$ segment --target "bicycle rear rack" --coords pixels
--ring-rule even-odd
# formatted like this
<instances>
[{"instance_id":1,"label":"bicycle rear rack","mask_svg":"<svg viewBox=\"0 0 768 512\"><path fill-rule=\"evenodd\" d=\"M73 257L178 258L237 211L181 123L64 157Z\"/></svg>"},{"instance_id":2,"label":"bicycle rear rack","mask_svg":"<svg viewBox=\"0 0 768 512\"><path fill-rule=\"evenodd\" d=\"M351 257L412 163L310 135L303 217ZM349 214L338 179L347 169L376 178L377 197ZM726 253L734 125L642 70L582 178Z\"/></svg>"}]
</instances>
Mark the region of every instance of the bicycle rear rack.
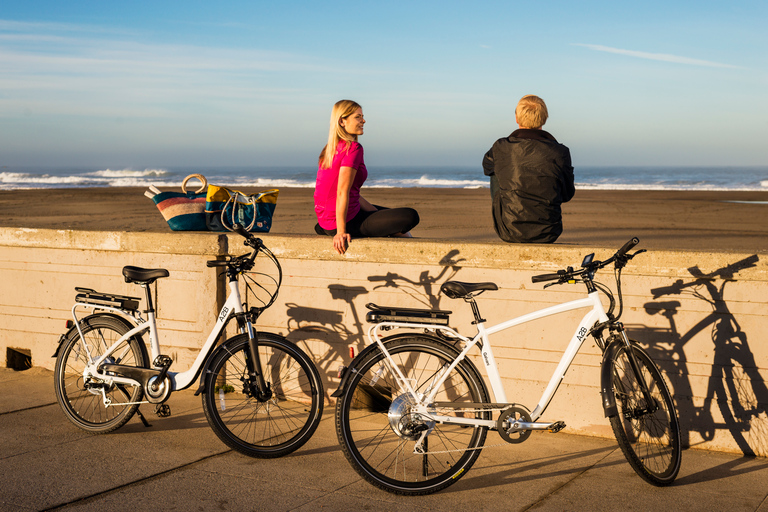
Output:
<instances>
[{"instance_id":1,"label":"bicycle rear rack","mask_svg":"<svg viewBox=\"0 0 768 512\"><path fill-rule=\"evenodd\" d=\"M135 297L120 295L116 294L102 293L89 288L76 287L75 289L78 293L75 298L75 302L99 306L106 306L113 307L130 311L136 311L139 306L139 298Z\"/></svg>"},{"instance_id":2,"label":"bicycle rear rack","mask_svg":"<svg viewBox=\"0 0 768 512\"><path fill-rule=\"evenodd\" d=\"M449 323L449 315L453 312L444 310L436 310L378 306L372 302L365 305L370 311L366 314L366 319L369 323L392 322L411 322L424 324L443 325L447 326Z\"/></svg>"}]
</instances>

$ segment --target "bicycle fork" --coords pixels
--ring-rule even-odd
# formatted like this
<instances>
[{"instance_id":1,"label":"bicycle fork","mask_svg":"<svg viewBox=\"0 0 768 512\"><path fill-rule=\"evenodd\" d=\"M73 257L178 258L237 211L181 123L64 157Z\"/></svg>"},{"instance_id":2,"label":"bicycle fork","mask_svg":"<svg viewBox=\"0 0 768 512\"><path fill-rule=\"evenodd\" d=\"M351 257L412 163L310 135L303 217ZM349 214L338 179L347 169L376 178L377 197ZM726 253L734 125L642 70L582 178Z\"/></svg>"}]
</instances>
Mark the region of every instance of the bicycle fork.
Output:
<instances>
[{"instance_id":1,"label":"bicycle fork","mask_svg":"<svg viewBox=\"0 0 768 512\"><path fill-rule=\"evenodd\" d=\"M238 323L241 331L248 335L248 348L245 359L249 378L247 383L248 387L246 391L259 401L264 402L268 400L272 397L272 391L268 382L266 382L262 369L258 347L258 334L253 327L252 322L247 319L245 313L237 316Z\"/></svg>"},{"instance_id":2,"label":"bicycle fork","mask_svg":"<svg viewBox=\"0 0 768 512\"><path fill-rule=\"evenodd\" d=\"M648 384L644 378L630 341L622 323L618 322L614 325L621 338L621 342L625 349L631 370L634 375L636 380L645 400L645 408L634 407L630 412L634 418L638 418L646 414L651 414L658 410L658 404L652 396Z\"/></svg>"}]
</instances>

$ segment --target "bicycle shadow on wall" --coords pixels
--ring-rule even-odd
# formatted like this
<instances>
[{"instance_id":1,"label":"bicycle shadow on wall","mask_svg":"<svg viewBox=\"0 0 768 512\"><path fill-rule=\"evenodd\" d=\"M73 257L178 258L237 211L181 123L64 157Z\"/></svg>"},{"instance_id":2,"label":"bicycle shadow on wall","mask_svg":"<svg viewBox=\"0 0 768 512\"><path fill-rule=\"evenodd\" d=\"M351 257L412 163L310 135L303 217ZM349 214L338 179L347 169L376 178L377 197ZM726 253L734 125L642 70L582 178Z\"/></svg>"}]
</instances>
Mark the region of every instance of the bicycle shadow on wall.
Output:
<instances>
[{"instance_id":1,"label":"bicycle shadow on wall","mask_svg":"<svg viewBox=\"0 0 768 512\"><path fill-rule=\"evenodd\" d=\"M661 329L645 327L632 329L639 341L667 375L677 407L684 447L690 445L691 432L699 433L703 441L711 441L719 430L727 431L744 455L768 455L768 389L759 372L754 356L749 347L747 333L742 330L725 299L725 290L728 283L735 282L739 271L756 266L759 259L756 254L738 262L705 274L696 266L689 268L690 280L678 280L672 285L651 290L655 299L675 297L690 297L707 303L711 310L695 323L687 332L681 333L676 320L682 302L676 300L652 301L644 305L646 314L665 317L670 327ZM704 361L688 361L685 347L697 334L708 331L713 345L712 358ZM694 399L700 392L695 385L698 378L707 379L707 389L701 405L701 399ZM711 366L711 375L703 375L697 372L698 368ZM720 416L716 416L715 410L719 410Z\"/></svg>"},{"instance_id":2,"label":"bicycle shadow on wall","mask_svg":"<svg viewBox=\"0 0 768 512\"><path fill-rule=\"evenodd\" d=\"M331 378L337 378L339 370L338 365L347 364L351 361L351 352L346 348L353 348L356 355L366 344L362 335L363 324L353 303L355 297L369 293L365 287L352 287L341 285L329 285L329 291L332 299L346 301L352 313L354 328L349 330L344 320L344 315L338 310L325 309L308 306L302 306L295 303L286 303L288 320L287 327L289 332L288 339L301 346L314 361L326 385L326 396L336 389L327 389Z\"/></svg>"},{"instance_id":3,"label":"bicycle shadow on wall","mask_svg":"<svg viewBox=\"0 0 768 512\"><path fill-rule=\"evenodd\" d=\"M326 309L292 303L286 303L288 339L301 346L314 361L326 386L325 392L327 396L335 390L332 379L338 378L340 366L349 364L354 356L366 347L367 339L363 336L367 329L365 322L365 310L359 311L355 303L355 298L370 293L367 288L360 286L347 286L339 284L328 285L331 299L344 301L351 314L351 324L338 309ZM464 259L456 259L459 250L451 250L438 263L444 267L435 277L428 271L421 272L416 281L395 273L388 273L382 276L369 276L368 281L375 283L383 283L374 286L373 290L390 287L396 288L425 306L431 308L437 308L439 301L439 286L435 287L441 280L451 279L460 269L457 264ZM390 306L406 305L407 300L403 297L395 300Z\"/></svg>"},{"instance_id":4,"label":"bicycle shadow on wall","mask_svg":"<svg viewBox=\"0 0 768 512\"><path fill-rule=\"evenodd\" d=\"M396 288L422 305L430 309L439 309L440 299L439 295L440 289L439 283L451 280L461 268L458 264L466 259L457 257L460 251L453 249L446 254L439 262L442 267L441 271L433 277L429 271L422 271L416 281L401 275L389 272L385 275L375 276L369 276L368 280L373 283L383 283L374 286L373 290L385 288ZM394 305L402 305L399 300ZM381 304L387 306L391 304Z\"/></svg>"}]
</instances>

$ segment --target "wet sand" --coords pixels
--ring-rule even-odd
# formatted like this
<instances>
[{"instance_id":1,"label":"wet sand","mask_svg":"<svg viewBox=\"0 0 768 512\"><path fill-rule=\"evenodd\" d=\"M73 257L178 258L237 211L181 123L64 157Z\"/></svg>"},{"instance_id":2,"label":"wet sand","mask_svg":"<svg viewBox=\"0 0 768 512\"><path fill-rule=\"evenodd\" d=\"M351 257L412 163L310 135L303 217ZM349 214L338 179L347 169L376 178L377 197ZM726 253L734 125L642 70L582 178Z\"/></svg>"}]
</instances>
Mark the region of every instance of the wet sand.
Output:
<instances>
[{"instance_id":1,"label":"wet sand","mask_svg":"<svg viewBox=\"0 0 768 512\"><path fill-rule=\"evenodd\" d=\"M656 249L768 253L768 192L638 191L603 191L577 190L575 198L563 206L564 232L557 243L617 247L633 236L641 238L641 248ZM17 227L107 231L171 232L152 201L143 195L144 188L93 188L89 189L63 189L0 191L0 227ZM364 196L373 203L391 207L412 206L419 211L421 222L411 233L418 238L456 240L504 244L494 232L490 209L489 189L459 189L405 188L401 189L364 189ZM280 192L271 234L298 234L314 236L313 188L282 188Z\"/></svg>"}]
</instances>

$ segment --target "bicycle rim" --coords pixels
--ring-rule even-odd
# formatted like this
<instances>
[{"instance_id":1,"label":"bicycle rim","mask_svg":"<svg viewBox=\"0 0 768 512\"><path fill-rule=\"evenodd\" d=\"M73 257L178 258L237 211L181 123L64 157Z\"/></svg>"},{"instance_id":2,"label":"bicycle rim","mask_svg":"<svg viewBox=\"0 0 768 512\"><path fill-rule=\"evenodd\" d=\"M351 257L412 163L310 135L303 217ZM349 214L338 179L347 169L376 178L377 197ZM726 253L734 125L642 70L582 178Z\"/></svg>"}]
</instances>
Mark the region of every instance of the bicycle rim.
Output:
<instances>
[{"instance_id":1,"label":"bicycle rim","mask_svg":"<svg viewBox=\"0 0 768 512\"><path fill-rule=\"evenodd\" d=\"M648 385L654 404L649 408L634 373L631 369L626 348L619 349L613 361L613 377L612 386L619 414L610 418L611 425L620 447L626 458L637 474L650 483L660 486L671 484L677 476L681 462L681 446L679 426L674 404L662 375L648 355L640 347L632 346L640 371L640 375Z\"/></svg>"},{"instance_id":2,"label":"bicycle rim","mask_svg":"<svg viewBox=\"0 0 768 512\"><path fill-rule=\"evenodd\" d=\"M239 336L226 343L215 357L206 380L206 391L203 396L204 411L211 427L222 441L235 450L249 456L267 458L283 456L297 449L309 440L319 424L323 408L323 390L319 375L311 360L299 349L282 338L265 333L259 333L259 354L264 376L273 394L267 401L260 401L251 395L245 354L249 350L247 337Z\"/></svg>"},{"instance_id":3,"label":"bicycle rim","mask_svg":"<svg viewBox=\"0 0 768 512\"><path fill-rule=\"evenodd\" d=\"M83 344L88 346L92 358L96 359L104 354L106 350L130 329L122 322L108 315L87 317L81 322L82 340L76 330L71 331L72 335L62 348L56 362L54 383L58 402L68 419L79 427L93 433L107 433L119 428L129 420L138 408L138 404L122 405L140 401L144 392L137 386L115 385L108 386L96 381L84 382L83 373L89 358ZM134 336L121 346L106 361L110 363L140 367L147 367L139 341ZM102 390L110 402L110 407L105 407Z\"/></svg>"},{"instance_id":4,"label":"bicycle rim","mask_svg":"<svg viewBox=\"0 0 768 512\"><path fill-rule=\"evenodd\" d=\"M377 349L359 364L343 395L337 403L336 417L337 433L346 457L358 473L375 486L397 494L416 495L436 492L456 482L472 465L478 457L486 435L486 428L429 422L409 413L413 397L399 385L382 352ZM459 353L445 345L424 337L415 337L388 343L387 347L395 363L411 383L416 393L427 393L430 387ZM474 366L463 362L455 368L438 391L434 401L462 403L487 401L487 392ZM424 442L425 454L414 454L413 449L423 430L432 428ZM443 414L472 415L476 414L441 410Z\"/></svg>"}]
</instances>

